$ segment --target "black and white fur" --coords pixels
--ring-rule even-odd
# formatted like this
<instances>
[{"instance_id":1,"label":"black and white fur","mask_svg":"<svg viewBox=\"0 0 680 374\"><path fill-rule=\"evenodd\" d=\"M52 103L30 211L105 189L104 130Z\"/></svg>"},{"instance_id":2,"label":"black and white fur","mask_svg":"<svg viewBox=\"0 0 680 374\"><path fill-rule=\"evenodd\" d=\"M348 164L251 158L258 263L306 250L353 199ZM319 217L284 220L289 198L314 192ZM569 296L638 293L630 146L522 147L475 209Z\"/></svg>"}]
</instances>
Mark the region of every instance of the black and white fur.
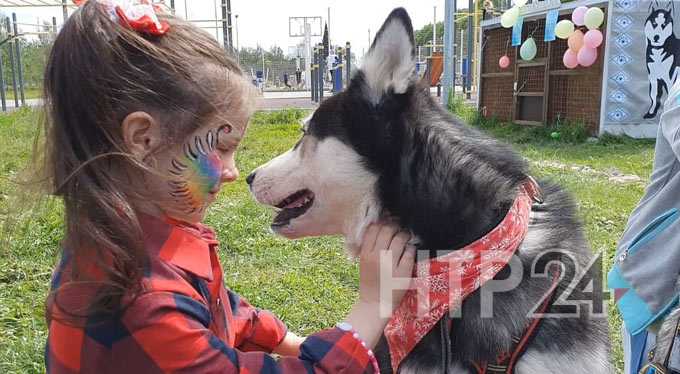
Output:
<instances>
[{"instance_id":1,"label":"black and white fur","mask_svg":"<svg viewBox=\"0 0 680 374\"><path fill-rule=\"evenodd\" d=\"M260 203L281 207L291 201L290 196L305 196L280 212L272 228L287 238L339 234L344 235L348 250L355 255L365 226L379 218L390 217L417 236L419 250L432 257L437 250L451 251L475 240L487 233L503 219L528 173L526 162L508 146L462 123L431 98L427 86L416 81L413 33L410 17L401 7L392 12L379 32L363 63L346 90L324 101L304 126L304 134L294 148L256 169L247 179L253 194ZM582 270L592 257L580 225L574 215L574 203L568 195L555 185L540 182L546 202L534 207L528 234L517 253L524 266L522 282L514 289L494 296L494 318L482 318L479 311L480 291L475 292L462 304L462 317L453 319L453 328L449 331L442 329L443 320L422 340L400 365L399 373L443 373L472 373L470 361L494 361L497 353L511 346L511 336L521 336L530 320L527 316L549 288L550 279L530 277L531 265L538 255L550 250L560 250L575 260L565 262L565 274L573 273L578 265ZM545 319L514 371L522 374L569 373L610 373L607 319L582 314L577 318ZM383 338L376 349L382 372L392 373L389 355ZM496 278L502 280L509 275L504 269ZM569 283L563 279L558 287L563 290Z\"/></svg>"},{"instance_id":2,"label":"black and white fur","mask_svg":"<svg viewBox=\"0 0 680 374\"><path fill-rule=\"evenodd\" d=\"M680 65L680 40L675 36L674 29L673 12L674 8L673 1L667 1L667 8L659 8L659 2L654 1L650 14L645 22L646 50L646 63L649 80L649 95L651 102L649 109L642 118L649 119L656 117L663 101L664 92L667 93L677 79Z\"/></svg>"}]
</instances>

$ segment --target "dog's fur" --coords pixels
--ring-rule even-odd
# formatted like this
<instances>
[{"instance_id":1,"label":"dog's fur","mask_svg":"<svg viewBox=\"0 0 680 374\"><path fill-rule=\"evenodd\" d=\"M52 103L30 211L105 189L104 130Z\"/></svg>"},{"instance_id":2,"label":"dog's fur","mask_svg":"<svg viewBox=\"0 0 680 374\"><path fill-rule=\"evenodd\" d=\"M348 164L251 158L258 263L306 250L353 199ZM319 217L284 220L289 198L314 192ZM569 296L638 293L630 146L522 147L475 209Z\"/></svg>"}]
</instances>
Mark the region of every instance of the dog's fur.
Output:
<instances>
[{"instance_id":1,"label":"dog's fur","mask_svg":"<svg viewBox=\"0 0 680 374\"><path fill-rule=\"evenodd\" d=\"M673 1L668 1L667 8L658 8L658 2L654 2L653 7L645 23L646 49L646 62L649 80L649 95L651 102L649 109L642 118L648 119L655 118L661 105L664 94L668 92L677 79L680 65L680 40L675 36L674 29L673 12L674 8Z\"/></svg>"},{"instance_id":2,"label":"dog's fur","mask_svg":"<svg viewBox=\"0 0 680 374\"><path fill-rule=\"evenodd\" d=\"M344 234L349 251L355 255L364 230L369 223L388 216L417 237L419 250L432 257L459 248L483 236L498 224L505 216L528 172L526 162L509 147L462 123L431 98L427 87L416 82L412 23L404 9L395 9L385 22L363 63L346 90L324 101L304 126L304 134L294 148L255 170L248 178L253 194L260 203L274 206L297 191L307 189L315 195L311 207L302 216L274 225L275 232L289 238L336 234ZM496 354L511 347L511 337L522 335L531 319L527 317L549 289L550 279L530 276L533 262L545 251L563 251L565 270L557 294L567 287L577 268L584 269L592 257L581 228L574 215L574 203L568 195L555 185L540 182L545 199L543 204L534 206L528 233L517 254L524 267L523 279L516 289L493 295L494 318L481 318L479 307L483 291L474 292L462 305L462 317L453 319L453 329L443 331L444 319L422 340L400 365L400 373L441 373L447 365L450 373L472 373L470 361L495 362ZM523 374L568 373L609 373L607 318L593 318L585 311L576 318L545 318L514 372ZM382 372L392 372L388 351L383 337L376 350ZM507 268L495 278L502 280L509 276Z\"/></svg>"}]
</instances>

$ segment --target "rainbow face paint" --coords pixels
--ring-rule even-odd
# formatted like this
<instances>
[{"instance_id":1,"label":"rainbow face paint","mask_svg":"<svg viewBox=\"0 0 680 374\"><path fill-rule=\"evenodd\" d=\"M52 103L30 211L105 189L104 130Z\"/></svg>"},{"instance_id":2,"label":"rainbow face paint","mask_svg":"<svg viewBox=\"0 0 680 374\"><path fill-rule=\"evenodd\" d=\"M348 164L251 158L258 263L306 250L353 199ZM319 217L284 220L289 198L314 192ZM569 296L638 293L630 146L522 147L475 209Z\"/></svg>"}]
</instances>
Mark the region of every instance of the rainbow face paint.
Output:
<instances>
[{"instance_id":1,"label":"rainbow face paint","mask_svg":"<svg viewBox=\"0 0 680 374\"><path fill-rule=\"evenodd\" d=\"M231 132L231 126L222 126L217 131L209 130L204 137L196 136L190 141L184 144L182 148L182 156L172 160L169 172L178 179L168 182L171 189L170 194L182 207L188 214L201 213L207 206L207 201L211 194L219 186L223 167L222 161L217 150L220 134L225 134Z\"/></svg>"}]
</instances>

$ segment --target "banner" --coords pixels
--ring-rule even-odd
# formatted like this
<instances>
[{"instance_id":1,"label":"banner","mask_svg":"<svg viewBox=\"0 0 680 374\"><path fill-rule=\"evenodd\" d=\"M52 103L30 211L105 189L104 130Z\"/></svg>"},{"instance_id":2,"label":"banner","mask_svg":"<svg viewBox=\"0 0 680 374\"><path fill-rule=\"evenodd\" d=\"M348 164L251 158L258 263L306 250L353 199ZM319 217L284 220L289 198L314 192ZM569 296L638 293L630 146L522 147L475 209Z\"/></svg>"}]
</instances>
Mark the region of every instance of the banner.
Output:
<instances>
[{"instance_id":1,"label":"banner","mask_svg":"<svg viewBox=\"0 0 680 374\"><path fill-rule=\"evenodd\" d=\"M558 19L559 13L559 9L553 9L547 12L546 18L545 29L544 42L550 42L556 40L555 32L556 24Z\"/></svg>"},{"instance_id":2,"label":"banner","mask_svg":"<svg viewBox=\"0 0 680 374\"><path fill-rule=\"evenodd\" d=\"M655 137L658 123L668 92L676 81L680 70L680 3L667 0L649 1L615 0L612 7L607 40L608 59L605 63L604 90L603 94L604 100L602 130L606 132L625 134L636 137Z\"/></svg>"},{"instance_id":3,"label":"banner","mask_svg":"<svg viewBox=\"0 0 680 374\"><path fill-rule=\"evenodd\" d=\"M517 22L513 25L512 34L512 46L520 46L522 43L522 35L523 21L524 17L523 16L519 16Z\"/></svg>"}]
</instances>

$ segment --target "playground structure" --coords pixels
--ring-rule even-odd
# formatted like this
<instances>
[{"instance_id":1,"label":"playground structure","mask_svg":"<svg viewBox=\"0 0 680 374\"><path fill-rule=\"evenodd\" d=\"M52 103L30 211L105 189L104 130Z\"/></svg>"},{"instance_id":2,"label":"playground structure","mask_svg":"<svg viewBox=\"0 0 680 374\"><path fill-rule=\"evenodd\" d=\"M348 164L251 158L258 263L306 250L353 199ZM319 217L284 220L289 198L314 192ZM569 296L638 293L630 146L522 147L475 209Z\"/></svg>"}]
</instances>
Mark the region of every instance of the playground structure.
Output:
<instances>
[{"instance_id":1,"label":"playground structure","mask_svg":"<svg viewBox=\"0 0 680 374\"><path fill-rule=\"evenodd\" d=\"M337 47L335 54L331 55L328 60L324 55L324 45L320 44L314 47L313 54L313 63L311 66L311 100L317 104L324 99L324 91L326 87L326 81L330 84L332 93L339 93L350 80L352 68L351 57L351 45L348 41L344 47Z\"/></svg>"},{"instance_id":2,"label":"playground structure","mask_svg":"<svg viewBox=\"0 0 680 374\"><path fill-rule=\"evenodd\" d=\"M0 49L4 49L0 55L0 105L3 111L8 110L7 91L10 86L13 93L14 108L27 105L25 87L22 57L22 47L26 42L25 38L45 36L54 39L59 27L57 21L58 17L52 17L51 23L37 24L18 22L16 13L12 13L10 18L0 19ZM231 0L214 0L215 14L215 19L188 19L188 1L184 1L184 17L201 28L215 31L215 36L217 40L222 42L226 51L236 55L236 50L233 44L233 31L231 5ZM0 12L8 8L49 8L61 11L64 23L68 19L69 13L78 8L72 0L0 0ZM153 4L161 7L175 15L178 10L175 6L175 0L152 0ZM3 63L4 58L9 59L9 68L10 78L6 79ZM218 18L218 13L221 8L221 18Z\"/></svg>"}]
</instances>

